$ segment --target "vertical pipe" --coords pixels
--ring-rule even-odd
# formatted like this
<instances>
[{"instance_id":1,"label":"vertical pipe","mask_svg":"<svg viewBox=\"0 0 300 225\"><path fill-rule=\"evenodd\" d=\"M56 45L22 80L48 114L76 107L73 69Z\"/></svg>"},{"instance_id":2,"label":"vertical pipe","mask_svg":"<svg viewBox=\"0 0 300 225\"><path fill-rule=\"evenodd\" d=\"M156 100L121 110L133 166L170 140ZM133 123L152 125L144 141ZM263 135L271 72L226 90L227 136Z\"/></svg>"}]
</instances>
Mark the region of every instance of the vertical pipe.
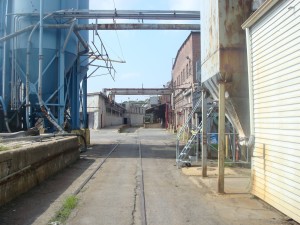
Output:
<instances>
[{"instance_id":1,"label":"vertical pipe","mask_svg":"<svg viewBox=\"0 0 300 225\"><path fill-rule=\"evenodd\" d=\"M206 92L204 89L202 92L202 144L201 142L202 148L202 177L207 177L207 103Z\"/></svg>"},{"instance_id":2,"label":"vertical pipe","mask_svg":"<svg viewBox=\"0 0 300 225\"><path fill-rule=\"evenodd\" d=\"M4 41L3 46L3 60L2 77L2 96L5 102L6 96L6 60L7 56L6 51L7 43L8 42ZM7 34L7 22L8 6L8 0L6 0L6 11L5 15L4 30L4 36L8 35Z\"/></svg>"},{"instance_id":3,"label":"vertical pipe","mask_svg":"<svg viewBox=\"0 0 300 225\"><path fill-rule=\"evenodd\" d=\"M247 55L248 73L249 90L249 94L250 112L250 130L251 134L249 135L254 135L254 110L253 101L254 103L253 96L253 88L252 71L252 63L251 50L250 35L249 28L247 28L246 31L246 35L247 51Z\"/></svg>"},{"instance_id":4,"label":"vertical pipe","mask_svg":"<svg viewBox=\"0 0 300 225\"><path fill-rule=\"evenodd\" d=\"M232 124L233 128L233 150L232 152L233 162L237 161L236 160L236 135L234 126Z\"/></svg>"},{"instance_id":5,"label":"vertical pipe","mask_svg":"<svg viewBox=\"0 0 300 225\"><path fill-rule=\"evenodd\" d=\"M85 75L82 83L83 93L83 113L84 129L88 129L88 125L87 112L87 75Z\"/></svg>"},{"instance_id":6,"label":"vertical pipe","mask_svg":"<svg viewBox=\"0 0 300 225\"><path fill-rule=\"evenodd\" d=\"M199 155L200 141L201 136L200 135L201 130L199 130L199 131L196 135L197 140L196 147L196 162L198 162ZM198 125L197 121L198 113L195 113L195 126L196 128L194 129L197 129Z\"/></svg>"},{"instance_id":7,"label":"vertical pipe","mask_svg":"<svg viewBox=\"0 0 300 225\"><path fill-rule=\"evenodd\" d=\"M225 138L225 83L222 81L220 81L219 86L219 113L218 120L219 118L218 127L218 172L219 170L218 177L218 193L224 193L224 158Z\"/></svg>"},{"instance_id":8,"label":"vertical pipe","mask_svg":"<svg viewBox=\"0 0 300 225\"><path fill-rule=\"evenodd\" d=\"M40 0L40 25L39 42L39 66L38 83L38 96L39 104L42 108L43 107L42 94L42 82L43 64L43 14L44 4L44 0Z\"/></svg>"}]
</instances>

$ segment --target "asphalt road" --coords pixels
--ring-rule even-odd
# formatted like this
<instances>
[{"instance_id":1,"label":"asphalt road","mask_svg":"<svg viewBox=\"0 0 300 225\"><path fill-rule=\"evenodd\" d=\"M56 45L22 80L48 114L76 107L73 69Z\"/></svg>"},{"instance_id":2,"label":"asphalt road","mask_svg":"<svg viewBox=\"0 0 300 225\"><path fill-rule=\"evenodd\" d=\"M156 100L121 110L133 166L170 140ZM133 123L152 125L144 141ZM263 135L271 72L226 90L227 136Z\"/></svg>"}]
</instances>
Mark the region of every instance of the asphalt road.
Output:
<instances>
[{"instance_id":1,"label":"asphalt road","mask_svg":"<svg viewBox=\"0 0 300 225\"><path fill-rule=\"evenodd\" d=\"M93 133L94 151L102 151L96 146L101 146L101 142L110 143L119 143L119 145L85 189L80 195L80 203L68 221L67 225L84 225L88 224L109 225L147 225L182 225L186 224L193 225L236 225L241 224L245 225L287 224L281 214L248 195L242 198L216 196L206 187L184 175L177 168L175 164L175 135L169 133L162 129L138 129L132 128L118 135L103 131Z\"/></svg>"},{"instance_id":2,"label":"asphalt road","mask_svg":"<svg viewBox=\"0 0 300 225\"><path fill-rule=\"evenodd\" d=\"M220 196L215 194L197 177L190 177L183 174L175 165L175 136L162 129L131 128L122 133L117 133L117 129L104 129L91 132L91 138L92 148L81 155L81 159L77 162L10 203L0 208L0 225L45 225L52 218L62 205L62 201L69 195L73 193L104 159L117 142L118 146L91 179L78 194L79 203L65 224L72 225L158 225L183 225L187 224L194 225L253 225L279 225L297 224L288 220L282 214L250 195Z\"/></svg>"}]
</instances>

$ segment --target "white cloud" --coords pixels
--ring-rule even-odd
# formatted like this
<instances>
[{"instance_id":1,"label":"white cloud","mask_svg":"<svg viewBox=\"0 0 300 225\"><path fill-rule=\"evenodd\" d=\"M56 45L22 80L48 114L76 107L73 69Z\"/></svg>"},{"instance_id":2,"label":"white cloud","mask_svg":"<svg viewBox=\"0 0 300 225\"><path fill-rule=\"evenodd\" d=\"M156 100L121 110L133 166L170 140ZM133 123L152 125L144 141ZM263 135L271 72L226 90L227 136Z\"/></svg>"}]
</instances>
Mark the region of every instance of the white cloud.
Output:
<instances>
[{"instance_id":1,"label":"white cloud","mask_svg":"<svg viewBox=\"0 0 300 225\"><path fill-rule=\"evenodd\" d=\"M170 10L185 10L200 11L200 0L169 0L169 6Z\"/></svg>"}]
</instances>

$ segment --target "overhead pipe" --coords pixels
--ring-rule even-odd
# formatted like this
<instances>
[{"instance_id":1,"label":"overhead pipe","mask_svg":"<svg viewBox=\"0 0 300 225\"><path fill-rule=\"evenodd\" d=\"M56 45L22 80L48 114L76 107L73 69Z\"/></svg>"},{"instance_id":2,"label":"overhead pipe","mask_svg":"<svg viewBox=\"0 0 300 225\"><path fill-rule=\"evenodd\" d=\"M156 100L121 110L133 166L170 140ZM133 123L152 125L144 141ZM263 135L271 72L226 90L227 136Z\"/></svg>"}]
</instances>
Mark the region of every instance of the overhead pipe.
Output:
<instances>
[{"instance_id":1,"label":"overhead pipe","mask_svg":"<svg viewBox=\"0 0 300 225\"><path fill-rule=\"evenodd\" d=\"M134 23L130 24L82 24L76 25L74 30L190 30L199 31L200 29L200 25L198 24L137 24ZM36 25L32 25L20 30L13 33L0 38L0 42L3 42L27 32L31 31L35 26ZM64 24L44 24L44 28L51 29L68 29L70 25ZM51 15L53 14L48 14Z\"/></svg>"},{"instance_id":2,"label":"overhead pipe","mask_svg":"<svg viewBox=\"0 0 300 225\"><path fill-rule=\"evenodd\" d=\"M161 10L63 10L65 11L56 12L52 17L67 18L92 19L127 19L148 20L200 20L200 11L183 11ZM9 15L34 16L39 17L39 13L19 13L17 14L11 14Z\"/></svg>"}]
</instances>

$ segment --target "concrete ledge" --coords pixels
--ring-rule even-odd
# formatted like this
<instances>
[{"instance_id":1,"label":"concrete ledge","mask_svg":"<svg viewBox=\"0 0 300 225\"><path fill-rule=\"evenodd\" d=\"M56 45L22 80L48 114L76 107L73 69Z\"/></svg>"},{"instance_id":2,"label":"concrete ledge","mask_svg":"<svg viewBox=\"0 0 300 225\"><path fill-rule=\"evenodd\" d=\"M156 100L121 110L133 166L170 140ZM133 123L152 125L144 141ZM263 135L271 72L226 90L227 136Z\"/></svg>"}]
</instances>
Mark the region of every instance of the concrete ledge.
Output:
<instances>
[{"instance_id":1,"label":"concrete ledge","mask_svg":"<svg viewBox=\"0 0 300 225\"><path fill-rule=\"evenodd\" d=\"M79 158L79 146L77 137L66 137L68 138L54 139L50 141L40 142L35 143L30 146L22 147L17 149L0 152L0 205L4 204L21 194L24 193L44 180L74 162Z\"/></svg>"},{"instance_id":2,"label":"concrete ledge","mask_svg":"<svg viewBox=\"0 0 300 225\"><path fill-rule=\"evenodd\" d=\"M149 124L151 123L148 124L147 122L145 125L144 123L144 128L162 128L161 125L161 123L157 123Z\"/></svg>"}]
</instances>

